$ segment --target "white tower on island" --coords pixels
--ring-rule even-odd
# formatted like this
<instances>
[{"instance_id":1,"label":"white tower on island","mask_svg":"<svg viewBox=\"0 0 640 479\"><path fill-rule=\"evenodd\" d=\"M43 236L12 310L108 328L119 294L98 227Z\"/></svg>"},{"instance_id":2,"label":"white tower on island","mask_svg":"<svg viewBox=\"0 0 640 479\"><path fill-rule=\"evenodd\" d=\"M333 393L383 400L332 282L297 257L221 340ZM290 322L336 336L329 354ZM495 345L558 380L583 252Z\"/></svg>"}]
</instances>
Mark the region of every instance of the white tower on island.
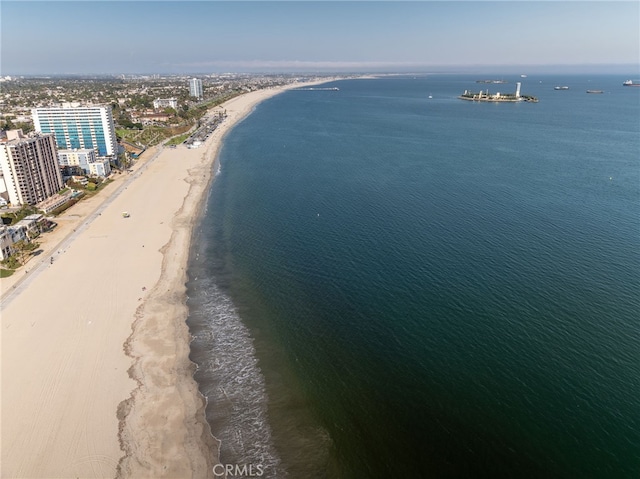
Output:
<instances>
[{"instance_id":1,"label":"white tower on island","mask_svg":"<svg viewBox=\"0 0 640 479\"><path fill-rule=\"evenodd\" d=\"M516 98L520 98L520 94L521 82L517 82L516 85L516 90L515 94Z\"/></svg>"}]
</instances>

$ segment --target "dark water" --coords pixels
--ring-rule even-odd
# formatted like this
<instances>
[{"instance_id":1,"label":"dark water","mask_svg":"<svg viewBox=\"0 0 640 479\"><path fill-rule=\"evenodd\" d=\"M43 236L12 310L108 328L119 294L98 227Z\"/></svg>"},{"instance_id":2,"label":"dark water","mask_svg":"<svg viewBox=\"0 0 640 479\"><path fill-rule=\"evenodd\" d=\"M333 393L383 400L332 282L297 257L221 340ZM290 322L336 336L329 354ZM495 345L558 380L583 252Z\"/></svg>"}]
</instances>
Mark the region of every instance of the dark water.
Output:
<instances>
[{"instance_id":1,"label":"dark water","mask_svg":"<svg viewBox=\"0 0 640 479\"><path fill-rule=\"evenodd\" d=\"M193 358L200 366L196 377L209 400L208 415L214 434L222 440L222 461L233 464L263 464L268 477L388 478L443 477L640 478L640 88L623 87L621 77L501 77L510 83L498 85L475 84L475 77L439 76L336 81L339 91L289 91L267 101L228 135L221 156L221 170L213 184L206 213L195 238L189 281ZM515 81L523 81L522 93L538 96L538 104L478 104L456 99L465 89L513 92ZM587 89L604 89L604 94L586 94ZM569 85L568 91L553 91L555 85Z\"/></svg>"}]
</instances>

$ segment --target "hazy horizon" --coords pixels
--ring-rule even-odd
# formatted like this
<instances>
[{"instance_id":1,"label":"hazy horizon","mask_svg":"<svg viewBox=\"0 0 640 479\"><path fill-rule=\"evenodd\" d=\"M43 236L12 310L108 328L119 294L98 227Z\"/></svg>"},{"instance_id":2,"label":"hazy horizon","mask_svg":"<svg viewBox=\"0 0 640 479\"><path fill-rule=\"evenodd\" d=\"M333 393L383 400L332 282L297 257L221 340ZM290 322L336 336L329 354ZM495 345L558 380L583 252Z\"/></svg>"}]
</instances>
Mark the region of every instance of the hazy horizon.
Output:
<instances>
[{"instance_id":1,"label":"hazy horizon","mask_svg":"<svg viewBox=\"0 0 640 479\"><path fill-rule=\"evenodd\" d=\"M231 72L254 73L439 73L447 72L498 73L555 72L632 74L640 71L640 4L636 2L503 2L467 1L441 2L296 2L140 1L136 2L104 1L71 2L5 1L1 3L2 40L1 75L31 75L204 74Z\"/></svg>"},{"instance_id":2,"label":"hazy horizon","mask_svg":"<svg viewBox=\"0 0 640 479\"><path fill-rule=\"evenodd\" d=\"M320 76L343 75L435 75L458 74L499 75L545 75L560 74L623 75L634 79L640 75L640 65L622 64L618 65L600 64L588 65L456 65L440 68L436 66L420 70L404 69L387 69L371 70L367 69L339 70L306 69L296 70L274 69L236 70L173 72L154 71L142 72L129 71L125 72L47 72L26 74L22 73L2 73L2 75L17 78L94 77L147 76L153 75L193 77L223 75L262 75L305 76L316 75Z\"/></svg>"}]
</instances>

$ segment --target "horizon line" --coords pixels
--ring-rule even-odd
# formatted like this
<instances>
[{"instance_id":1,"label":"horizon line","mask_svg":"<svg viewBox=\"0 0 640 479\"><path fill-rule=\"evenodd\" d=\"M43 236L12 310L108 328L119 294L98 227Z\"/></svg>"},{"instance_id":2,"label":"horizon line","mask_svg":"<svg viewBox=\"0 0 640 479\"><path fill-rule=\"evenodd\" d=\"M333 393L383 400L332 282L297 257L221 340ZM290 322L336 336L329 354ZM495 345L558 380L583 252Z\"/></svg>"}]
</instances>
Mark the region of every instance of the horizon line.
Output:
<instances>
[{"instance_id":1,"label":"horizon line","mask_svg":"<svg viewBox=\"0 0 640 479\"><path fill-rule=\"evenodd\" d=\"M91 75L95 76L122 75L151 75L155 74L177 76L224 74L250 74L254 75L263 74L271 75L320 74L324 75L335 74L343 75L354 74L381 74L400 73L404 74L417 73L421 74L436 73L443 73L443 70L461 74L465 70L472 74L479 69L507 69L511 70L536 69L588 69L610 67L635 69L640 71L640 63L584 63L576 64L552 63L550 64L476 64L426 65L406 64L404 68L400 65L385 67L380 64L378 69L366 69L366 63L359 67L352 64L352 69L323 67L319 65L312 67L297 69L293 67L279 69L257 64L252 68L236 70L232 69L218 70L214 68L199 70L169 71L167 70L141 71L122 70L83 72L66 72L14 73L4 72L0 73L0 77L14 76L27 77L52 76L74 76ZM300 66L306 62L295 62Z\"/></svg>"}]
</instances>

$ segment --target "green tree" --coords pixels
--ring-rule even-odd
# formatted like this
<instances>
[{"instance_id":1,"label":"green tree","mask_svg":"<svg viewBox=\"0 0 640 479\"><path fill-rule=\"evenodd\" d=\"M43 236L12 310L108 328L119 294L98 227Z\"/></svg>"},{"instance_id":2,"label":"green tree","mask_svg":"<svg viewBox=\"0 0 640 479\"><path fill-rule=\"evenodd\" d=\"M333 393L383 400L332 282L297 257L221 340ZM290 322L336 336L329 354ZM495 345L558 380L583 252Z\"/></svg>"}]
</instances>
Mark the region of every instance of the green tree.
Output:
<instances>
[{"instance_id":1,"label":"green tree","mask_svg":"<svg viewBox=\"0 0 640 479\"><path fill-rule=\"evenodd\" d=\"M2 261L2 264L7 268L11 270L13 270L17 269L20 265L19 261L17 260L15 256L11 256Z\"/></svg>"},{"instance_id":2,"label":"green tree","mask_svg":"<svg viewBox=\"0 0 640 479\"><path fill-rule=\"evenodd\" d=\"M15 125L14 124L10 118L7 118L2 125L2 130L11 130L15 129Z\"/></svg>"},{"instance_id":3,"label":"green tree","mask_svg":"<svg viewBox=\"0 0 640 479\"><path fill-rule=\"evenodd\" d=\"M27 122L19 122L15 124L15 128L17 129L21 129L22 130L24 134L34 131L34 127L33 123Z\"/></svg>"},{"instance_id":4,"label":"green tree","mask_svg":"<svg viewBox=\"0 0 640 479\"><path fill-rule=\"evenodd\" d=\"M26 261L26 257L29 251L28 246L28 242L24 240L19 240L12 245L14 250L19 258L20 264L24 265Z\"/></svg>"}]
</instances>

